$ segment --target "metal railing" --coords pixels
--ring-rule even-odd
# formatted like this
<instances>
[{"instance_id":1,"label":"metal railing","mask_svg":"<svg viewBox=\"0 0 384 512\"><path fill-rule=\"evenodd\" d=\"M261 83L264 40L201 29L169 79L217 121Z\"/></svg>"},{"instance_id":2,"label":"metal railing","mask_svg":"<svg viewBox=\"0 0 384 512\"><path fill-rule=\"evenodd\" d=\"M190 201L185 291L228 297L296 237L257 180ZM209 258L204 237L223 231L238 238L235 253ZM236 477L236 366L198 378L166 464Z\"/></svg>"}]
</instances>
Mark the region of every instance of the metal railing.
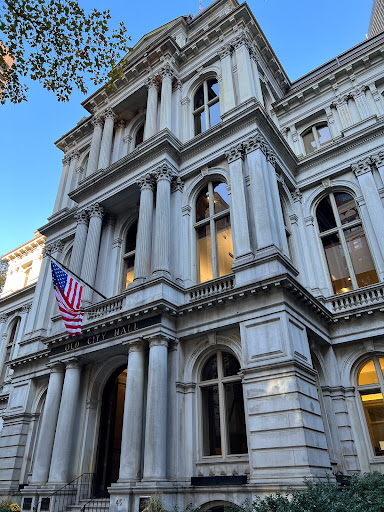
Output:
<instances>
[{"instance_id":1,"label":"metal railing","mask_svg":"<svg viewBox=\"0 0 384 512\"><path fill-rule=\"evenodd\" d=\"M69 506L75 505L79 505L82 500L88 499L92 496L94 484L94 473L84 473L64 486L58 489L48 496L41 499L34 507L34 512L65 512Z\"/></svg>"}]
</instances>

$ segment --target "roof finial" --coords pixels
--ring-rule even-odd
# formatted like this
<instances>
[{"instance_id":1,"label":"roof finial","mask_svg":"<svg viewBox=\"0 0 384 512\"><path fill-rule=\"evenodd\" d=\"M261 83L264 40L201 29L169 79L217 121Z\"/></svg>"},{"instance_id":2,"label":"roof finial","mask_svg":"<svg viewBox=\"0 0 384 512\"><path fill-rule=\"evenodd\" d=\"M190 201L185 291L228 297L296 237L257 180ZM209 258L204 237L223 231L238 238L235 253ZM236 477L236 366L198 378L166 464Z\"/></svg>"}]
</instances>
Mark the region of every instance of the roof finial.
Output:
<instances>
[{"instance_id":1,"label":"roof finial","mask_svg":"<svg viewBox=\"0 0 384 512\"><path fill-rule=\"evenodd\" d=\"M202 0L199 0L199 11L202 11Z\"/></svg>"}]
</instances>

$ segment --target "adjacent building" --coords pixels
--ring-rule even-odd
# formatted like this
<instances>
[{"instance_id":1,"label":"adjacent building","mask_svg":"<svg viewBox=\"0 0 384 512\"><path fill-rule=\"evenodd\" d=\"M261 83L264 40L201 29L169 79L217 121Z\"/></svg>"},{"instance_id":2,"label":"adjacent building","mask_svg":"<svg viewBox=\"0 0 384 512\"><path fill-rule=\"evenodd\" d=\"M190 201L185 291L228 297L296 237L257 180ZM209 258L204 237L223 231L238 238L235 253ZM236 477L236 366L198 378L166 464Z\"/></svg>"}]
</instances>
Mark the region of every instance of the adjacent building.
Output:
<instances>
[{"instance_id":1,"label":"adjacent building","mask_svg":"<svg viewBox=\"0 0 384 512\"><path fill-rule=\"evenodd\" d=\"M19 338L18 349L5 360L7 376L1 397L6 404L0 440L0 488L20 494L23 510L64 510L66 506L139 512L153 493L161 491L168 510L190 504L219 512L224 506L291 486L302 486L304 479L318 479L384 469L384 134L384 33L374 36L291 83L248 5L234 0L217 0L196 17L182 16L144 36L129 55L124 78L116 82L113 90L101 88L82 103L89 115L55 143L64 153L62 172L53 214L39 231L46 239L40 275ZM68 336L54 300L48 255L53 256L108 298L85 287L82 306L85 311L82 336ZM15 317L8 313L19 291L1 298L3 346L9 346Z\"/></svg>"},{"instance_id":2,"label":"adjacent building","mask_svg":"<svg viewBox=\"0 0 384 512\"><path fill-rule=\"evenodd\" d=\"M368 38L376 35L383 31L384 31L384 0L374 0L373 2L368 31Z\"/></svg>"}]
</instances>

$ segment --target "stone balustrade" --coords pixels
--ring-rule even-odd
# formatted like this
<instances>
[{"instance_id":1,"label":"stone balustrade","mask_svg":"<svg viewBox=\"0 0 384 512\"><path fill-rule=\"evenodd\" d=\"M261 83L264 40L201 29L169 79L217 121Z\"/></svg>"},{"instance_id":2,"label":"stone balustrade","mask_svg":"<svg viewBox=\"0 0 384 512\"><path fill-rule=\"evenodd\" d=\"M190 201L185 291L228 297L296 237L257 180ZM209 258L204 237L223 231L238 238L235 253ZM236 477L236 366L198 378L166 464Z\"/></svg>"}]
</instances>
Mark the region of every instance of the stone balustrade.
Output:
<instances>
[{"instance_id":1,"label":"stone balustrade","mask_svg":"<svg viewBox=\"0 0 384 512\"><path fill-rule=\"evenodd\" d=\"M92 320L108 316L110 314L115 313L121 310L123 306L123 298L113 298L102 303L93 305L87 312L87 320Z\"/></svg>"},{"instance_id":2,"label":"stone balustrade","mask_svg":"<svg viewBox=\"0 0 384 512\"><path fill-rule=\"evenodd\" d=\"M342 313L347 314L345 313L353 312L358 309L363 309L380 305L384 305L384 286L382 282L376 285L362 288L324 299L325 305L335 314Z\"/></svg>"},{"instance_id":3,"label":"stone balustrade","mask_svg":"<svg viewBox=\"0 0 384 512\"><path fill-rule=\"evenodd\" d=\"M235 283L235 279L233 275L227 275L227 276L210 281L194 287L189 290L189 302L217 295L234 289Z\"/></svg>"}]
</instances>

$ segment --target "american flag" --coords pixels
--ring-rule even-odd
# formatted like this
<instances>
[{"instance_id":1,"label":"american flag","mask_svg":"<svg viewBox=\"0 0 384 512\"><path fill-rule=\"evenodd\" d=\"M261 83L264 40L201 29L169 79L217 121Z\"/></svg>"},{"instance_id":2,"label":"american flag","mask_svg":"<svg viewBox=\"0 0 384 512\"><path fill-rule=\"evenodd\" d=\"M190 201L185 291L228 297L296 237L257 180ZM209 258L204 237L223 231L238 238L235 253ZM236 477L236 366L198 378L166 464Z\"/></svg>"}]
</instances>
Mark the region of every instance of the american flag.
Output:
<instances>
[{"instance_id":1,"label":"american flag","mask_svg":"<svg viewBox=\"0 0 384 512\"><path fill-rule=\"evenodd\" d=\"M81 334L81 326L84 313L79 310L81 297L83 286L81 285L58 265L52 260L51 261L52 275L54 290L59 309L61 313L64 323L70 335Z\"/></svg>"}]
</instances>

